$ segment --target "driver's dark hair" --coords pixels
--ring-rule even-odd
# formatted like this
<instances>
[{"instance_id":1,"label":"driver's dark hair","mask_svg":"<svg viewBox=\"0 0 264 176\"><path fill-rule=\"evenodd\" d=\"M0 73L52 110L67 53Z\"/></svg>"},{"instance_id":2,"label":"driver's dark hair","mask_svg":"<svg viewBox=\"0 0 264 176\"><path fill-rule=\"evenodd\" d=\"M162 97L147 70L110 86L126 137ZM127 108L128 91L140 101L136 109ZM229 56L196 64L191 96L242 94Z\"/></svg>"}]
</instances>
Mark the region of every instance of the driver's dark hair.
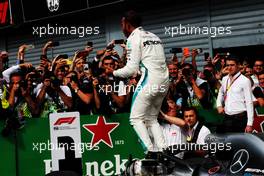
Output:
<instances>
[{"instance_id":1,"label":"driver's dark hair","mask_svg":"<svg viewBox=\"0 0 264 176\"><path fill-rule=\"evenodd\" d=\"M230 55L226 57L225 61L233 61L237 64L239 64L239 57L235 55Z\"/></svg>"},{"instance_id":2,"label":"driver's dark hair","mask_svg":"<svg viewBox=\"0 0 264 176\"><path fill-rule=\"evenodd\" d=\"M111 57L113 56L107 56L102 59L102 63L103 65L106 60L110 60L114 61L115 60Z\"/></svg>"},{"instance_id":3,"label":"driver's dark hair","mask_svg":"<svg viewBox=\"0 0 264 176\"><path fill-rule=\"evenodd\" d=\"M197 118L198 120L198 112L196 108L192 106L188 107L184 107L183 110L183 115L185 111L191 111L191 110L195 112Z\"/></svg>"},{"instance_id":4,"label":"driver's dark hair","mask_svg":"<svg viewBox=\"0 0 264 176\"><path fill-rule=\"evenodd\" d=\"M195 111L193 112L197 115L196 116L197 121L200 121L198 122L204 124L205 122L203 117L199 115L198 111L196 107L191 106L189 107L184 107L182 113L183 111L183 118L184 116L185 111L192 111L190 110Z\"/></svg>"},{"instance_id":5,"label":"driver's dark hair","mask_svg":"<svg viewBox=\"0 0 264 176\"><path fill-rule=\"evenodd\" d=\"M124 17L126 21L130 23L132 26L136 28L137 27L141 26L142 24L142 20L141 16L138 15L138 13L132 10L128 11L124 14L123 18Z\"/></svg>"}]
</instances>

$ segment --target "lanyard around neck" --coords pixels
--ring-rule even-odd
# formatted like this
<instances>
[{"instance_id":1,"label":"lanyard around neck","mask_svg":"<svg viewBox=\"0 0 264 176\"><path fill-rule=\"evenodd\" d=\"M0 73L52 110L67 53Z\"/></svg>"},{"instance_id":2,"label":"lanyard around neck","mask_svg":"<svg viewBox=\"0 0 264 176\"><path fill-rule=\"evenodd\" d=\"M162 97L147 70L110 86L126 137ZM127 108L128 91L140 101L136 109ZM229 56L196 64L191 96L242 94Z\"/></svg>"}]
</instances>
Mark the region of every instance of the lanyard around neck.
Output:
<instances>
[{"instance_id":1,"label":"lanyard around neck","mask_svg":"<svg viewBox=\"0 0 264 176\"><path fill-rule=\"evenodd\" d=\"M233 83L240 77L241 73L236 77L236 78L231 81L230 86L229 83L230 78L228 78L226 85L226 87L224 95L224 99L226 99L227 95L227 93L230 89Z\"/></svg>"}]
</instances>

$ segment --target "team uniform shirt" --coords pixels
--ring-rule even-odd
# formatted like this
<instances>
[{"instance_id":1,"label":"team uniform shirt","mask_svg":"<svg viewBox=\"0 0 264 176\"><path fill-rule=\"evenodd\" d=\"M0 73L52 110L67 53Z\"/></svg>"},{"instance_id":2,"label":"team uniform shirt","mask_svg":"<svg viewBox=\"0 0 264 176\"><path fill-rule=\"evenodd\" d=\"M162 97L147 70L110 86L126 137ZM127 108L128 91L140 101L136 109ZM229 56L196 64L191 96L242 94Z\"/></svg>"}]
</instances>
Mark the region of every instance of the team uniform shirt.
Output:
<instances>
[{"instance_id":1,"label":"team uniform shirt","mask_svg":"<svg viewBox=\"0 0 264 176\"><path fill-rule=\"evenodd\" d=\"M224 106L225 113L228 115L233 115L241 113L245 111L247 111L247 116L248 118L247 125L252 126L253 122L254 109L253 106L253 97L250 80L239 72L234 76L232 86L231 83L232 81L230 80L229 75L223 77L222 81L222 85L219 91L217 99L217 107Z\"/></svg>"},{"instance_id":2,"label":"team uniform shirt","mask_svg":"<svg viewBox=\"0 0 264 176\"><path fill-rule=\"evenodd\" d=\"M259 86L259 82L258 78L254 75L251 75L251 78L254 84L253 88L254 87L255 87Z\"/></svg>"},{"instance_id":3,"label":"team uniform shirt","mask_svg":"<svg viewBox=\"0 0 264 176\"><path fill-rule=\"evenodd\" d=\"M167 93L169 85L169 74L168 69L166 63L166 59L162 43L161 41L155 34L145 31L140 27L138 27L131 33L127 40L127 62L126 66L113 72L113 75L117 77L121 77L125 78L131 76L140 70L142 75L138 83L132 99L132 104L130 116L130 121L133 126L135 130L138 134L142 142L144 149L149 151L153 150L154 146L151 141L146 126L149 126L150 130L159 149L166 148L166 146L162 131L157 121L157 117L163 100Z\"/></svg>"},{"instance_id":4,"label":"team uniform shirt","mask_svg":"<svg viewBox=\"0 0 264 176\"><path fill-rule=\"evenodd\" d=\"M186 144L187 142L187 132L183 129L176 125L172 124L163 123L161 126L163 131L163 135L164 135L167 146L171 146L179 144ZM203 126L202 127L199 132L197 139L196 144L205 144L205 139L207 135L211 133L209 129L207 127ZM199 122L197 122L193 128L192 131L192 135L194 135L194 131L195 131L197 127ZM176 156L180 158L183 158L184 152L182 152L176 155Z\"/></svg>"},{"instance_id":5,"label":"team uniform shirt","mask_svg":"<svg viewBox=\"0 0 264 176\"><path fill-rule=\"evenodd\" d=\"M205 139L207 135L211 133L209 129L205 126L203 124L202 128L201 128L197 138L196 144L205 144ZM193 131L195 131L197 127L199 122L197 122L193 128Z\"/></svg>"},{"instance_id":6,"label":"team uniform shirt","mask_svg":"<svg viewBox=\"0 0 264 176\"><path fill-rule=\"evenodd\" d=\"M186 143L186 137L182 131L182 129L178 126L173 124L163 123L161 126L166 143L168 147L171 146L179 144L182 144ZM184 152L182 152L175 155L176 156L180 158L183 158L184 154Z\"/></svg>"},{"instance_id":7,"label":"team uniform shirt","mask_svg":"<svg viewBox=\"0 0 264 176\"><path fill-rule=\"evenodd\" d=\"M161 126L161 128L162 128L165 139L167 146L170 146L178 144L186 143L186 137L183 133L181 128L179 126L172 124L163 123Z\"/></svg>"}]
</instances>

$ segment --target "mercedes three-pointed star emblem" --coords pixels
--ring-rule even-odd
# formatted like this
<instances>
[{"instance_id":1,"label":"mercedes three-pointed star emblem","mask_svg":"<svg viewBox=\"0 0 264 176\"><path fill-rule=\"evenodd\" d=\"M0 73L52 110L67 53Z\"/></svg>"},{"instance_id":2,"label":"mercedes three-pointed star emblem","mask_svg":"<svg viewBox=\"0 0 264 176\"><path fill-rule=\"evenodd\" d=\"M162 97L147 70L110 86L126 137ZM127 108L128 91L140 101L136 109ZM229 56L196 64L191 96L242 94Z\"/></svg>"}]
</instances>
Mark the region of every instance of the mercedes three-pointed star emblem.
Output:
<instances>
[{"instance_id":1,"label":"mercedes three-pointed star emblem","mask_svg":"<svg viewBox=\"0 0 264 176\"><path fill-rule=\"evenodd\" d=\"M248 151L244 149L241 149L237 151L234 156L230 166L230 172L233 174L235 174L239 172L244 168L245 168L246 164L247 164L249 159L249 155Z\"/></svg>"}]
</instances>

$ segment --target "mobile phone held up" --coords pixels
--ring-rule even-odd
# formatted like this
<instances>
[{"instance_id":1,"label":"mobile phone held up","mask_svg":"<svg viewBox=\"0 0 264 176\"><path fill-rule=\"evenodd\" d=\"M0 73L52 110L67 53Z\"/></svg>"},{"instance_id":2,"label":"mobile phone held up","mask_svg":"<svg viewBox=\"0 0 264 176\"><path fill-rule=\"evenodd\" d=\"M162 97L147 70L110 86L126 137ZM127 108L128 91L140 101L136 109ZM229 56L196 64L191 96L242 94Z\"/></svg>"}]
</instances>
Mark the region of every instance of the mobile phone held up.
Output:
<instances>
[{"instance_id":1,"label":"mobile phone held up","mask_svg":"<svg viewBox=\"0 0 264 176\"><path fill-rule=\"evenodd\" d=\"M176 54L177 53L182 53L182 48L171 48L170 53Z\"/></svg>"},{"instance_id":2,"label":"mobile phone held up","mask_svg":"<svg viewBox=\"0 0 264 176\"><path fill-rule=\"evenodd\" d=\"M88 47L93 47L93 42L88 41L87 44Z\"/></svg>"},{"instance_id":3,"label":"mobile phone held up","mask_svg":"<svg viewBox=\"0 0 264 176\"><path fill-rule=\"evenodd\" d=\"M125 40L123 39L117 39L119 40L114 40L114 43L117 44L125 44Z\"/></svg>"}]
</instances>

